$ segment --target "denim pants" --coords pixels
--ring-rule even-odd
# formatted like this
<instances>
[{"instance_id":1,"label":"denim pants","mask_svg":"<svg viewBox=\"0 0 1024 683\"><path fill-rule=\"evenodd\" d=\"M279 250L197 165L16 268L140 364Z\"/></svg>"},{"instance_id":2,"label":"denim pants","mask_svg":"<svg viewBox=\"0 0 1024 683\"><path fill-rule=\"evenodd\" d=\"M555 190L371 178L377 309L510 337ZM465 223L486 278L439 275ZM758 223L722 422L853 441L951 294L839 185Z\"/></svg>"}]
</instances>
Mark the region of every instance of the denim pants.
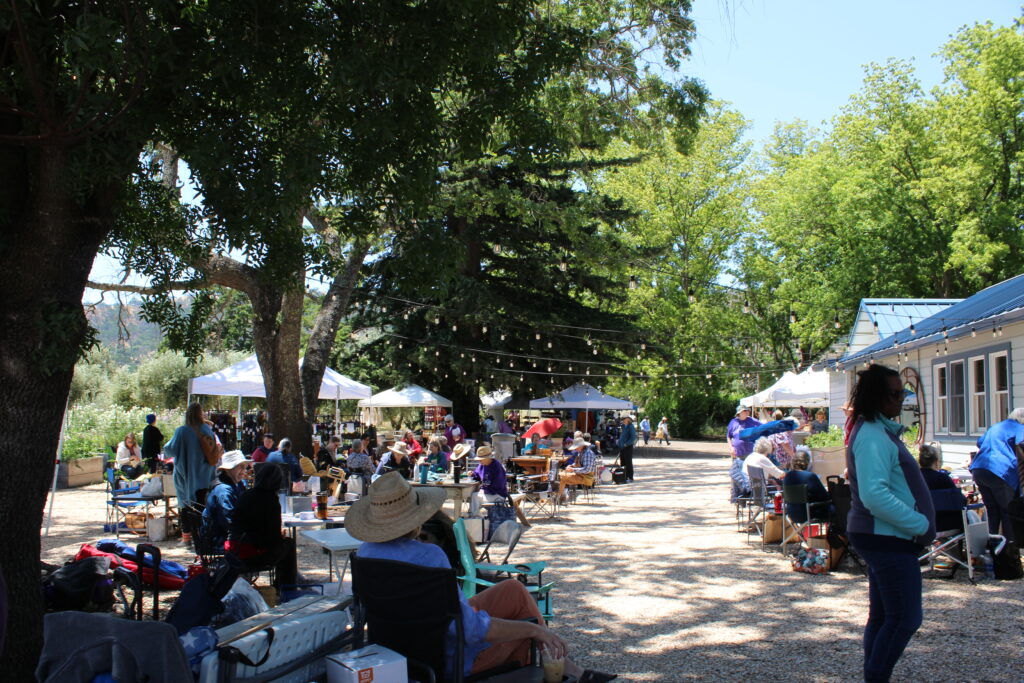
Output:
<instances>
[{"instance_id":1,"label":"denim pants","mask_svg":"<svg viewBox=\"0 0 1024 683\"><path fill-rule=\"evenodd\" d=\"M922 578L917 556L911 552L895 552L868 550L858 547L855 542L854 547L868 565L869 593L869 614L863 636L864 658L864 679L867 683L888 682L894 667L912 637L922 623Z\"/></svg>"}]
</instances>

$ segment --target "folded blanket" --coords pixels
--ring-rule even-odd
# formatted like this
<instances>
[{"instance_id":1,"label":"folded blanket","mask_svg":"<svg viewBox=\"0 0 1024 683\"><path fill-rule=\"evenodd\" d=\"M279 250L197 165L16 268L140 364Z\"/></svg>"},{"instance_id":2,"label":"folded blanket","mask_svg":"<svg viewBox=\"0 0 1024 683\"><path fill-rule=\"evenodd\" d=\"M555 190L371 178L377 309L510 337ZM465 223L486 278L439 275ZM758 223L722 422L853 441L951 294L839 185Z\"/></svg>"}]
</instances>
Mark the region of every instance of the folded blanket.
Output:
<instances>
[{"instance_id":1,"label":"folded blanket","mask_svg":"<svg viewBox=\"0 0 1024 683\"><path fill-rule=\"evenodd\" d=\"M138 566L136 562L121 557L113 553L105 552L89 544L83 544L74 559L78 560L88 557L109 557L111 561L111 568L122 567L133 572L137 572ZM184 579L161 571L159 581L159 588L169 590L180 590L184 584ZM142 571L143 582L152 582L152 568L144 567Z\"/></svg>"},{"instance_id":2,"label":"folded blanket","mask_svg":"<svg viewBox=\"0 0 1024 683\"><path fill-rule=\"evenodd\" d=\"M794 418L785 418L781 420L769 422L753 427L741 430L738 435L740 439L744 441L753 442L763 436L768 436L779 433L797 429L799 425Z\"/></svg>"},{"instance_id":3,"label":"folded blanket","mask_svg":"<svg viewBox=\"0 0 1024 683\"><path fill-rule=\"evenodd\" d=\"M103 539L96 542L95 547L104 552L113 553L133 562L138 562L135 547L130 546L118 540L110 539ZM187 569L179 563L169 560L162 560L160 564L160 569L162 573L166 573L182 579L187 579ZM146 566L152 566L152 558L147 555L144 559Z\"/></svg>"}]
</instances>

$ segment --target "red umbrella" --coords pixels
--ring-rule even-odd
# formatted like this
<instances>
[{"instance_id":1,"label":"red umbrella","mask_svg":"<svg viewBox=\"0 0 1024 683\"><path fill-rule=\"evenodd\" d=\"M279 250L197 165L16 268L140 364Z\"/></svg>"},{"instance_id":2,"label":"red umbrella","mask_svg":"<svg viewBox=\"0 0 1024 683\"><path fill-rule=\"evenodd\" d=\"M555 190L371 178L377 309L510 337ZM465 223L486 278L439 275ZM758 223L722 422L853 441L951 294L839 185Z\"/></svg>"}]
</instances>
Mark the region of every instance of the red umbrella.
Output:
<instances>
[{"instance_id":1,"label":"red umbrella","mask_svg":"<svg viewBox=\"0 0 1024 683\"><path fill-rule=\"evenodd\" d=\"M534 433L538 434L543 438L553 434L562 427L561 421L556 418L548 418L540 420L530 427L523 435L523 439L529 439Z\"/></svg>"}]
</instances>

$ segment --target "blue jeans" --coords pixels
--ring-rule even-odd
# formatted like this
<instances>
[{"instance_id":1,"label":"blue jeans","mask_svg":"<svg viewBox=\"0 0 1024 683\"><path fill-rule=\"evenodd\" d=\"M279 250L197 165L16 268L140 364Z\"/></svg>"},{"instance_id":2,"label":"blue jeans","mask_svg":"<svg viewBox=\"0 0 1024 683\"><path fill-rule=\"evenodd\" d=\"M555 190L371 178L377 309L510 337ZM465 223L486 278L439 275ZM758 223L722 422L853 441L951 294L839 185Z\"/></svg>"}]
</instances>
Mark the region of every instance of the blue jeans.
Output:
<instances>
[{"instance_id":1,"label":"blue jeans","mask_svg":"<svg viewBox=\"0 0 1024 683\"><path fill-rule=\"evenodd\" d=\"M855 549L868 565L869 593L869 614L863 637L864 655L864 679L867 683L888 682L894 667L911 638L922 624L922 578L917 556L909 552L886 552L863 549L854 544Z\"/></svg>"}]
</instances>

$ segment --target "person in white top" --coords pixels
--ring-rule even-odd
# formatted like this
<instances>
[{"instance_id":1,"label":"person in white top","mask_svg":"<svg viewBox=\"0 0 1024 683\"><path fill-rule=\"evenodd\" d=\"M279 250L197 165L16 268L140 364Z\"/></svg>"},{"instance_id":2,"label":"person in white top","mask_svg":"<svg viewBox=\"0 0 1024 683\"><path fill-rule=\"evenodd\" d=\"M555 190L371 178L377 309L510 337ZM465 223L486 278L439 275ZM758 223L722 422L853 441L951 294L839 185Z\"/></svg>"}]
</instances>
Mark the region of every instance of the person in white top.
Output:
<instances>
[{"instance_id":1,"label":"person in white top","mask_svg":"<svg viewBox=\"0 0 1024 683\"><path fill-rule=\"evenodd\" d=\"M771 441L766 437L761 437L755 443L753 452L746 457L743 464L743 470L745 475L749 478L749 467L761 468L764 472L766 476L770 476L780 480L785 476L785 472L775 465L768 456L772 453L773 445Z\"/></svg>"},{"instance_id":2,"label":"person in white top","mask_svg":"<svg viewBox=\"0 0 1024 683\"><path fill-rule=\"evenodd\" d=\"M141 475L145 470L141 462L141 449L137 443L136 437L134 433L128 433L123 441L118 445L116 456L116 462L117 466L125 475L128 479L134 479Z\"/></svg>"}]
</instances>

